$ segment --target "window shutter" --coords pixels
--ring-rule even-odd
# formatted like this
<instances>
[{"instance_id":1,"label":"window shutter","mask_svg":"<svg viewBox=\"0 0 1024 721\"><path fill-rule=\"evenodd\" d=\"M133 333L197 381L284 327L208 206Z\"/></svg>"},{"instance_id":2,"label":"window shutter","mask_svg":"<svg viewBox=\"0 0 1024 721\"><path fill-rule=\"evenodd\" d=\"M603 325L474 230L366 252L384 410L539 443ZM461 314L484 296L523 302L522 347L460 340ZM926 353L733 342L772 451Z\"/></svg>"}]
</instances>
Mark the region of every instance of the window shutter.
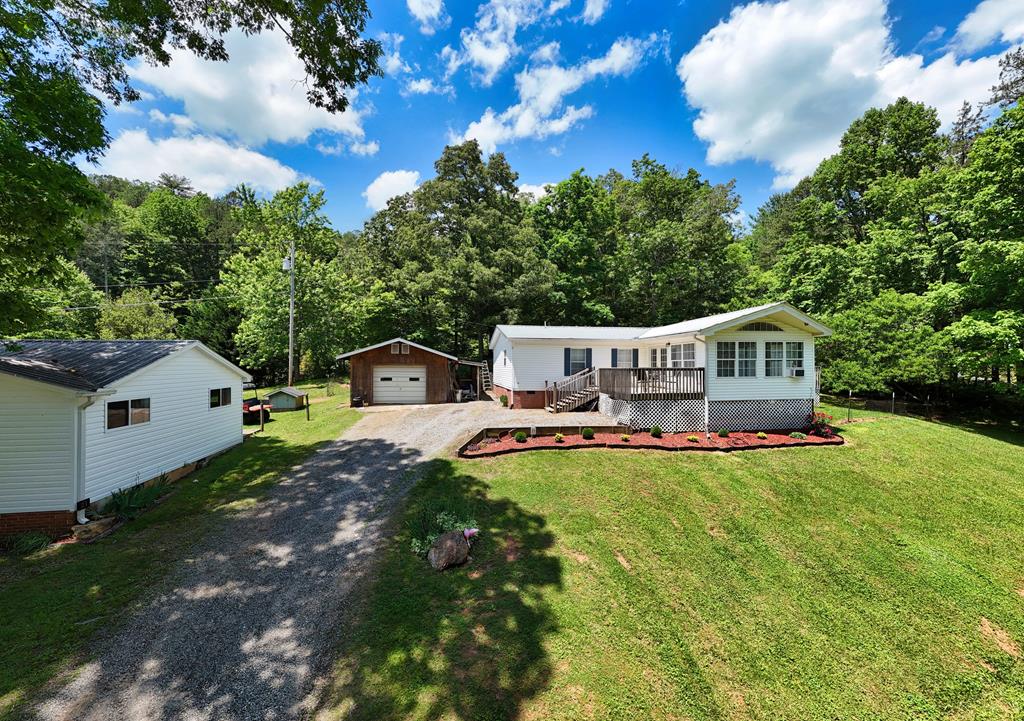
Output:
<instances>
[{"instance_id":1,"label":"window shutter","mask_svg":"<svg viewBox=\"0 0 1024 721\"><path fill-rule=\"evenodd\" d=\"M618 359L617 357L618 353L618 348L611 348L611 367L616 368L618 367L617 363Z\"/></svg>"},{"instance_id":2,"label":"window shutter","mask_svg":"<svg viewBox=\"0 0 1024 721\"><path fill-rule=\"evenodd\" d=\"M564 375L569 377L570 373L570 360L571 348L564 348Z\"/></svg>"},{"instance_id":3,"label":"window shutter","mask_svg":"<svg viewBox=\"0 0 1024 721\"><path fill-rule=\"evenodd\" d=\"M592 359L592 348L586 348L586 366L589 368L593 366Z\"/></svg>"},{"instance_id":4,"label":"window shutter","mask_svg":"<svg viewBox=\"0 0 1024 721\"><path fill-rule=\"evenodd\" d=\"M639 367L639 349L635 348L632 351L632 367L635 368Z\"/></svg>"}]
</instances>

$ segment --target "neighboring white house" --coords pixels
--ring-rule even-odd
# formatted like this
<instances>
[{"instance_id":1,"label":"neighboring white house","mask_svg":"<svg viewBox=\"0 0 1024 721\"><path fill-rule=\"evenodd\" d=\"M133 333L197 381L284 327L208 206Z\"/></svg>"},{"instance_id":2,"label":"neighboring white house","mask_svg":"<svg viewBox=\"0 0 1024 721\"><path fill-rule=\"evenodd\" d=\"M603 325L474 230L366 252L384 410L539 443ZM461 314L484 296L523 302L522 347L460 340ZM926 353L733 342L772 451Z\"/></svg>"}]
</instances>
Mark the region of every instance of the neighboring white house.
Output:
<instances>
[{"instance_id":1,"label":"neighboring white house","mask_svg":"<svg viewBox=\"0 0 1024 721\"><path fill-rule=\"evenodd\" d=\"M249 375L197 341L27 340L0 342L0 534L37 529L56 534L72 525L77 512L119 490L153 479L223 451L242 441L241 385Z\"/></svg>"},{"instance_id":2,"label":"neighboring white house","mask_svg":"<svg viewBox=\"0 0 1024 721\"><path fill-rule=\"evenodd\" d=\"M566 410L597 400L601 411L637 428L659 425L665 430L754 430L803 426L818 398L814 340L832 331L789 304L779 302L653 328L498 325L491 337L495 394L508 396L510 406Z\"/></svg>"}]
</instances>

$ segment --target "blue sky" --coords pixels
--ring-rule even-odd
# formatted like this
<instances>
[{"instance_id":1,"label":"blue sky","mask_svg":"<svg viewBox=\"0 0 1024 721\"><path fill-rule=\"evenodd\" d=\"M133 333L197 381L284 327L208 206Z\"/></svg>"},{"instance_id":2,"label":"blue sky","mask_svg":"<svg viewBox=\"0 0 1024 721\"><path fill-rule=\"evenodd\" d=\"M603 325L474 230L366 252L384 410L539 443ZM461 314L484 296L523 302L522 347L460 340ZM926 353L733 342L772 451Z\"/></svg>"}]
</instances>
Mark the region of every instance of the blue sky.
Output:
<instances>
[{"instance_id":1,"label":"blue sky","mask_svg":"<svg viewBox=\"0 0 1024 721\"><path fill-rule=\"evenodd\" d=\"M503 151L527 188L561 180L578 167L597 175L613 167L628 174L630 161L646 153L681 172L693 166L715 183L734 179L749 215L773 192L790 187L832 151L844 128L865 109L905 95L934 105L948 124L963 100L982 101L998 75L997 57L1024 40L1024 1L984 0L980 3L927 0L782 0L774 3L658 2L647 0L491 0L482 3L447 0L392 0L371 3L373 17L366 32L384 42L386 75L355 91L351 110L333 117L305 103L301 67L280 35L228 36L229 63L207 63L178 52L169 68L135 67L133 75L145 98L132 106L108 109L107 125L114 142L97 170L149 181L165 170L190 177L197 188L216 195L245 180L265 193L306 178L326 189L329 215L337 229L357 229L387 198L431 177L433 164L446 143L474 136L488 152Z\"/></svg>"}]
</instances>

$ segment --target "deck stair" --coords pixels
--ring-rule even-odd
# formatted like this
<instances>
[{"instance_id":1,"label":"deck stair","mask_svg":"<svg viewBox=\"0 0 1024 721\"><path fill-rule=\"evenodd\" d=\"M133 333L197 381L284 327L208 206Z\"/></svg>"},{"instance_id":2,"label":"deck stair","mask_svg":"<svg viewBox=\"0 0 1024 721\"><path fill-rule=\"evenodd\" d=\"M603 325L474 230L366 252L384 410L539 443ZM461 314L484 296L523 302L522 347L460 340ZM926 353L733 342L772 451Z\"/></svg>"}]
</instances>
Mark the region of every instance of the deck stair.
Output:
<instances>
[{"instance_id":1,"label":"deck stair","mask_svg":"<svg viewBox=\"0 0 1024 721\"><path fill-rule=\"evenodd\" d=\"M598 385L597 370L593 368L588 368L562 380L545 384L545 407L548 412L555 413L572 411L594 401L598 396L600 391Z\"/></svg>"}]
</instances>

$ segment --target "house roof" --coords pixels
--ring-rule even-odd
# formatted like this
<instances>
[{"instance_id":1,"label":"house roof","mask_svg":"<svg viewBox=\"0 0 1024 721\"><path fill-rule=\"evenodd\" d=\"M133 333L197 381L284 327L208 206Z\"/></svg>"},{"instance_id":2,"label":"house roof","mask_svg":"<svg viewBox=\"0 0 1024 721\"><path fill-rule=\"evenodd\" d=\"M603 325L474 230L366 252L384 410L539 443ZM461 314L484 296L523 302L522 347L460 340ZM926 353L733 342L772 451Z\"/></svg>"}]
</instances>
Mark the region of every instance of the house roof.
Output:
<instances>
[{"instance_id":1,"label":"house roof","mask_svg":"<svg viewBox=\"0 0 1024 721\"><path fill-rule=\"evenodd\" d=\"M289 386L272 391L266 395L271 396L281 393L298 398L307 395L305 392Z\"/></svg>"},{"instance_id":2,"label":"house roof","mask_svg":"<svg viewBox=\"0 0 1024 721\"><path fill-rule=\"evenodd\" d=\"M395 343L404 343L421 350L441 356L454 361L458 361L457 357L417 343L408 340L400 337L396 337L386 341L338 355L336 359L341 360L359 354Z\"/></svg>"},{"instance_id":3,"label":"house roof","mask_svg":"<svg viewBox=\"0 0 1024 721\"><path fill-rule=\"evenodd\" d=\"M125 378L172 354L190 347L198 347L247 378L247 374L197 341L182 340L30 340L0 341L0 372L79 391L96 391Z\"/></svg>"},{"instance_id":4,"label":"house roof","mask_svg":"<svg viewBox=\"0 0 1024 721\"><path fill-rule=\"evenodd\" d=\"M608 341L645 340L667 336L688 335L706 335L742 322L779 314L784 314L808 327L810 332L816 335L831 335L831 330L786 302L776 302L684 321L663 326L646 328L626 327L497 325L491 340L492 348L499 332L511 339L552 340L597 340Z\"/></svg>"}]
</instances>

